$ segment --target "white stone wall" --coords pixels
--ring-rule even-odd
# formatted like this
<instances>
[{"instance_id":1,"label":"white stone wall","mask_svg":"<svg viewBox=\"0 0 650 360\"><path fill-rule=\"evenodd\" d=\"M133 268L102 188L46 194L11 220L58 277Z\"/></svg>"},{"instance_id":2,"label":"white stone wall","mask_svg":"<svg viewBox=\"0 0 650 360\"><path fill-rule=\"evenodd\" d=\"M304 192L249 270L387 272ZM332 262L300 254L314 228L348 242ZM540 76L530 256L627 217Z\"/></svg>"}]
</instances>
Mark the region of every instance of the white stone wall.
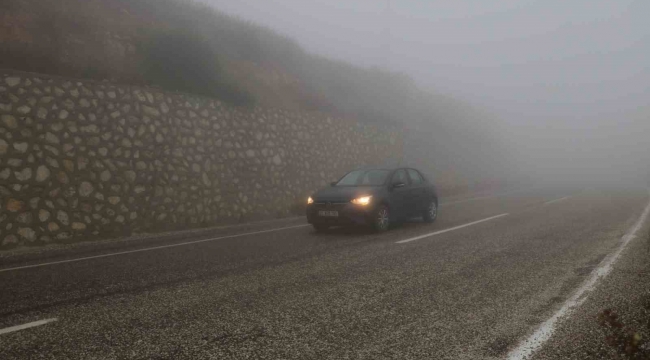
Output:
<instances>
[{"instance_id":1,"label":"white stone wall","mask_svg":"<svg viewBox=\"0 0 650 360\"><path fill-rule=\"evenodd\" d=\"M244 109L228 106L214 100L186 95L165 93L158 90L6 71L0 73L0 247L8 247L93 239L172 229L178 229L284 216L300 210L306 195L353 168L402 156L401 132L396 129L382 129L316 113L304 113L274 109Z\"/></svg>"}]
</instances>

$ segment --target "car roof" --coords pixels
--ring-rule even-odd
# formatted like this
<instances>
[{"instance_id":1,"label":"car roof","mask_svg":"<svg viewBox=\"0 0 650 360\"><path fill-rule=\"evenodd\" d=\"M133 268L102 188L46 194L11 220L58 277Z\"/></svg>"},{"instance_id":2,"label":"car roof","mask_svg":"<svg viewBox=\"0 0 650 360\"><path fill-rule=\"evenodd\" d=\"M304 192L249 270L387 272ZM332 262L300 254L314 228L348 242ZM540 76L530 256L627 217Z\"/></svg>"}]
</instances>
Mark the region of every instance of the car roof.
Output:
<instances>
[{"instance_id":1,"label":"car roof","mask_svg":"<svg viewBox=\"0 0 650 360\"><path fill-rule=\"evenodd\" d=\"M430 181L431 178L420 170L414 167L406 165L402 166L370 166L358 168L351 171L349 172L356 171L361 171L378 170L391 171L391 172L403 169L404 170L411 169L415 170L423 177L425 181Z\"/></svg>"},{"instance_id":2,"label":"car roof","mask_svg":"<svg viewBox=\"0 0 650 360\"><path fill-rule=\"evenodd\" d=\"M412 169L417 170L416 168L409 166L395 166L389 167L385 166L381 167L376 167L368 166L370 167L366 167L358 168L352 171L363 171L376 170L380 170L393 171L403 169Z\"/></svg>"}]
</instances>

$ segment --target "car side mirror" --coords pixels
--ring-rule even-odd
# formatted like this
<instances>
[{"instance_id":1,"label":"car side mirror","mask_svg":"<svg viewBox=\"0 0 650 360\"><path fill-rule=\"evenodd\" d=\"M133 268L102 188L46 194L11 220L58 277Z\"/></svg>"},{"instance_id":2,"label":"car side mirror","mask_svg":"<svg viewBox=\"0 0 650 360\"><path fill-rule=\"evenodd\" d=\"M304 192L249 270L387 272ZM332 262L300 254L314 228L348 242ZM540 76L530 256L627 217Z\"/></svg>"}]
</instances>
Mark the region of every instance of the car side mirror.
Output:
<instances>
[{"instance_id":1,"label":"car side mirror","mask_svg":"<svg viewBox=\"0 0 650 360\"><path fill-rule=\"evenodd\" d=\"M330 183L330 186L334 187L335 185L336 187L337 181L334 181Z\"/></svg>"},{"instance_id":2,"label":"car side mirror","mask_svg":"<svg viewBox=\"0 0 650 360\"><path fill-rule=\"evenodd\" d=\"M405 183L401 182L395 182L397 183L393 183L391 187L394 189L399 188L405 187L406 185Z\"/></svg>"}]
</instances>

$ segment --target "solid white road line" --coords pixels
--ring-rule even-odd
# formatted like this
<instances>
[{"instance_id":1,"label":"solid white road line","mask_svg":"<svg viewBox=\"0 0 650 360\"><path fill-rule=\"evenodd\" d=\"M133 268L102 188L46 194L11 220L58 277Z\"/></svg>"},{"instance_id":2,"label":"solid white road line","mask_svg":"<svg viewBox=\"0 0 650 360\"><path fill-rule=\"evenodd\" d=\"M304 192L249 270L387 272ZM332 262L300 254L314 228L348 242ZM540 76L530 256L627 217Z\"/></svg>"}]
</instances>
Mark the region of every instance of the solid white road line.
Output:
<instances>
[{"instance_id":1,"label":"solid white road line","mask_svg":"<svg viewBox=\"0 0 650 360\"><path fill-rule=\"evenodd\" d=\"M549 201L543 204L543 205L547 205L566 200L572 197L573 196L567 196L562 198Z\"/></svg>"},{"instance_id":2,"label":"solid white road line","mask_svg":"<svg viewBox=\"0 0 650 360\"><path fill-rule=\"evenodd\" d=\"M419 240L429 237L435 236L441 234L457 230L485 222L492 220L510 215L511 214L507 213L487 218L458 226L419 236L399 241L396 242L396 244L401 244Z\"/></svg>"},{"instance_id":3,"label":"solid white road line","mask_svg":"<svg viewBox=\"0 0 650 360\"><path fill-rule=\"evenodd\" d=\"M603 260L590 276L553 316L540 325L533 334L518 344L518 346L509 353L507 357L508 360L523 360L528 358L542 346L553 335L556 323L561 319L565 319L569 315L580 305L585 301L588 296L583 296L588 292L594 289L598 281L607 276L611 270L613 265L630 241L636 237L636 233L640 230L650 214L650 202L649 202L639 219L627 234L623 237L618 249Z\"/></svg>"},{"instance_id":4,"label":"solid white road line","mask_svg":"<svg viewBox=\"0 0 650 360\"><path fill-rule=\"evenodd\" d=\"M59 319L55 318L51 318L51 319L42 320L29 323L21 325L10 327L4 329L0 329L0 335L1 335L22 330L26 329L40 326L57 321Z\"/></svg>"},{"instance_id":5,"label":"solid white road line","mask_svg":"<svg viewBox=\"0 0 650 360\"><path fill-rule=\"evenodd\" d=\"M151 251L169 248L184 246L201 243L234 238L268 233L311 226L308 223L303 225L293 226L273 229L239 234L218 237L167 245L146 248L128 251L104 254L100 255L65 260L18 267L0 269L0 273L18 270L48 266L89 260L110 257L135 253Z\"/></svg>"},{"instance_id":6,"label":"solid white road line","mask_svg":"<svg viewBox=\"0 0 650 360\"><path fill-rule=\"evenodd\" d=\"M188 230L190 231L194 231L198 232L204 230L218 230L236 228L266 224L271 223L275 223L296 220L306 218L306 216L296 216L292 217L266 220L243 223L231 225L228 225L213 227L202 229ZM180 233L183 231L179 232Z\"/></svg>"}]
</instances>

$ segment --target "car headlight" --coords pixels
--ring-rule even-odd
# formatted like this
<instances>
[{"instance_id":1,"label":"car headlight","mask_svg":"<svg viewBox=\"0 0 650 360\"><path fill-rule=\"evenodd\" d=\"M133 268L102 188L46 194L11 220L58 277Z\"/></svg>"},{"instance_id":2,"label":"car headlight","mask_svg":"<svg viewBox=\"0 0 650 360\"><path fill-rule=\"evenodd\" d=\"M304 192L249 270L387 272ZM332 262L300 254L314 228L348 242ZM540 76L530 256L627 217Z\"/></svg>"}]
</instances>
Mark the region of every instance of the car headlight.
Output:
<instances>
[{"instance_id":1,"label":"car headlight","mask_svg":"<svg viewBox=\"0 0 650 360\"><path fill-rule=\"evenodd\" d=\"M308 206L309 205L314 203L314 201L310 196L307 201Z\"/></svg>"},{"instance_id":2,"label":"car headlight","mask_svg":"<svg viewBox=\"0 0 650 360\"><path fill-rule=\"evenodd\" d=\"M363 197L357 198L351 201L353 204L360 205L365 205L363 206L370 204L372 196L367 196Z\"/></svg>"}]
</instances>

